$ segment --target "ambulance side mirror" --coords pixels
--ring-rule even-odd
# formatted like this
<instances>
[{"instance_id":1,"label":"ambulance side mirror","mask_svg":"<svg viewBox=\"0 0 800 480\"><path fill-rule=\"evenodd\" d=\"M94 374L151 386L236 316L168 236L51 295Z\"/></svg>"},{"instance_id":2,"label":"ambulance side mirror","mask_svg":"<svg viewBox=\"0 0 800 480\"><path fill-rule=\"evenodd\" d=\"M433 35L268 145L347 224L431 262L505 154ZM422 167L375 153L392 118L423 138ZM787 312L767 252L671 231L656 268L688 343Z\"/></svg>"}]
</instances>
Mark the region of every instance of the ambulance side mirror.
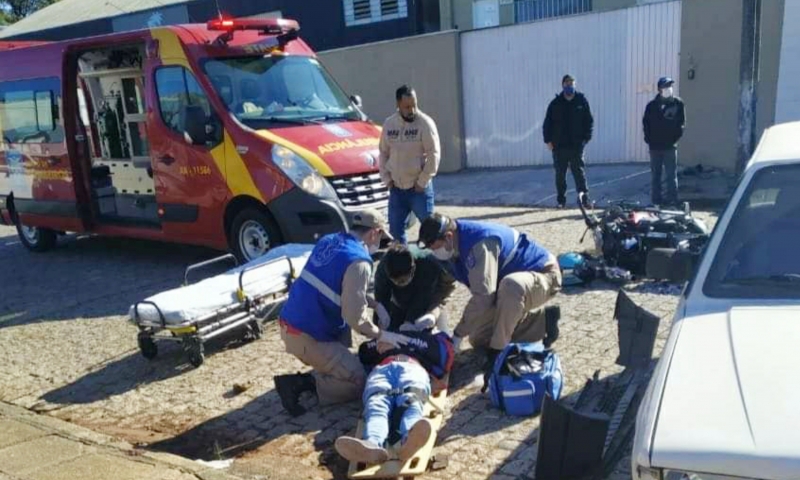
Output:
<instances>
[{"instance_id":1,"label":"ambulance side mirror","mask_svg":"<svg viewBox=\"0 0 800 480\"><path fill-rule=\"evenodd\" d=\"M184 138L189 144L203 146L209 146L209 144L218 144L221 140L222 127L218 118L212 111L211 115L207 115L202 107L198 105L186 105L181 108L180 115L180 124L183 129Z\"/></svg>"},{"instance_id":2,"label":"ambulance side mirror","mask_svg":"<svg viewBox=\"0 0 800 480\"><path fill-rule=\"evenodd\" d=\"M361 97L358 95L354 95L350 97L351 102L355 105L360 108L362 108L363 105Z\"/></svg>"}]
</instances>

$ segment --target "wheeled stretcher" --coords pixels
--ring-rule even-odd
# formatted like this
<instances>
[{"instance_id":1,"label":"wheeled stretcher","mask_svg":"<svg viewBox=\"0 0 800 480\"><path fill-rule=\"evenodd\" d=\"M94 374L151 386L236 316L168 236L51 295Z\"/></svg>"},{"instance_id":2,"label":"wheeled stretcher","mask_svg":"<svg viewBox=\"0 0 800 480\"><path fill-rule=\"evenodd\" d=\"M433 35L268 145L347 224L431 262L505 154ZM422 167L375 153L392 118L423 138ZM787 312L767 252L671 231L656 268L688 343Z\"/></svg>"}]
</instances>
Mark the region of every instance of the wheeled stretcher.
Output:
<instances>
[{"instance_id":1,"label":"wheeled stretcher","mask_svg":"<svg viewBox=\"0 0 800 480\"><path fill-rule=\"evenodd\" d=\"M373 465L368 465L356 462L350 462L348 472L348 479L359 480L395 478L412 479L425 473L432 466L435 470L433 455L433 450L438 432L443 424L444 411L448 393L446 388L428 397L423 410L423 417L431 421L433 428L433 433L424 446L410 459L403 463L397 458L396 451L399 444L389 448L390 460L381 464ZM363 419L359 419L355 437L362 438L364 427Z\"/></svg>"},{"instance_id":2,"label":"wheeled stretcher","mask_svg":"<svg viewBox=\"0 0 800 480\"><path fill-rule=\"evenodd\" d=\"M272 317L286 298L292 283L301 273L314 245L290 244L272 250L262 257L226 272L193 284L189 283L190 274L204 268L227 261L236 262L236 258L229 254L190 266L185 270L183 286L157 294L131 306L129 310L129 320L139 328L138 345L143 356L149 359L155 358L158 352L156 340L178 341L182 343L192 365L198 368L204 361L204 342L227 332L239 329L243 331L246 341L261 338L262 322Z\"/></svg>"}]
</instances>

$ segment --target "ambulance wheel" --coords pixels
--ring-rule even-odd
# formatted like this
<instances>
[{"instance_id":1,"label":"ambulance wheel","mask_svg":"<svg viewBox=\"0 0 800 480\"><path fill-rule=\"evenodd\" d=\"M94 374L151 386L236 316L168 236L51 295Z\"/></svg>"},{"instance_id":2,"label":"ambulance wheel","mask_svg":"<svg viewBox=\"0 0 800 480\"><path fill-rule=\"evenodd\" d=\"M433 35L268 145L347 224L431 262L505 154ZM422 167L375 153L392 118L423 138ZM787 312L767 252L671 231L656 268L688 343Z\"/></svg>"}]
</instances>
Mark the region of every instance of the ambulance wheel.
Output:
<instances>
[{"instance_id":1,"label":"ambulance wheel","mask_svg":"<svg viewBox=\"0 0 800 480\"><path fill-rule=\"evenodd\" d=\"M280 244L280 237L279 232L273 221L264 213L254 208L247 208L238 213L234 218L229 235L229 241L232 252L241 263L247 263L265 254L272 248Z\"/></svg>"},{"instance_id":2,"label":"ambulance wheel","mask_svg":"<svg viewBox=\"0 0 800 480\"><path fill-rule=\"evenodd\" d=\"M139 348L142 354L146 359L151 360L157 356L158 352L158 348L152 336L144 332L140 332L137 339Z\"/></svg>"},{"instance_id":3,"label":"ambulance wheel","mask_svg":"<svg viewBox=\"0 0 800 480\"><path fill-rule=\"evenodd\" d=\"M57 232L50 229L38 227L30 227L23 225L17 220L16 225L17 232L22 244L29 250L36 252L43 252L51 249L55 246L57 239Z\"/></svg>"}]
</instances>

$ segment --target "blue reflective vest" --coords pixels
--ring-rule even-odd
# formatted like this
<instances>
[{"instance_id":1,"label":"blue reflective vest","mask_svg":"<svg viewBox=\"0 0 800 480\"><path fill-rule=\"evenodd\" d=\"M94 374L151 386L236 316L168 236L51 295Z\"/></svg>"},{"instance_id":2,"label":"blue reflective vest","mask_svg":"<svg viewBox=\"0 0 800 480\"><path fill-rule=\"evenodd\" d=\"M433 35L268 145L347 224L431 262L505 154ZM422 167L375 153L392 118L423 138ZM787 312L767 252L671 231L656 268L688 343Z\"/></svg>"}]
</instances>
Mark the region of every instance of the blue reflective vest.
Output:
<instances>
[{"instance_id":1,"label":"blue reflective vest","mask_svg":"<svg viewBox=\"0 0 800 480\"><path fill-rule=\"evenodd\" d=\"M475 260L471 249L478 243L488 238L496 238L499 242L500 246L498 282L508 275L513 273L531 271L542 271L549 258L550 254L547 250L518 231L504 225L462 220L457 220L457 227L459 256L453 259L453 274L458 281L469 287L469 270L475 266Z\"/></svg>"},{"instance_id":2,"label":"blue reflective vest","mask_svg":"<svg viewBox=\"0 0 800 480\"><path fill-rule=\"evenodd\" d=\"M322 342L337 341L349 328L342 316L341 304L342 284L347 268L356 261L373 262L364 245L360 240L347 233L339 233L323 236L315 246L300 276L292 286L280 317L291 326Z\"/></svg>"}]
</instances>

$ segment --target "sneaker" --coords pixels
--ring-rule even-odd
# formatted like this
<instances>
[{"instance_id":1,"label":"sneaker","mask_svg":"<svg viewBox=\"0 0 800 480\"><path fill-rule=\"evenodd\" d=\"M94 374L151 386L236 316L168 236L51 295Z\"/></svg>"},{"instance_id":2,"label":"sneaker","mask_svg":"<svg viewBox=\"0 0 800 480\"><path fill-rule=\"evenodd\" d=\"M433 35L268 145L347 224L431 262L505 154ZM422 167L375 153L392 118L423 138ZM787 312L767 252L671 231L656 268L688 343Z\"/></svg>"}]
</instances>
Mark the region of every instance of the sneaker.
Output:
<instances>
[{"instance_id":1,"label":"sneaker","mask_svg":"<svg viewBox=\"0 0 800 480\"><path fill-rule=\"evenodd\" d=\"M351 462L364 463L372 465L382 463L388 461L389 457L387 450L368 441L347 436L343 436L336 439L334 446L336 451L343 457Z\"/></svg>"},{"instance_id":2,"label":"sneaker","mask_svg":"<svg viewBox=\"0 0 800 480\"><path fill-rule=\"evenodd\" d=\"M579 201L585 209L591 209L593 206L591 201L587 193L583 193L579 198Z\"/></svg>"},{"instance_id":3,"label":"sneaker","mask_svg":"<svg viewBox=\"0 0 800 480\"><path fill-rule=\"evenodd\" d=\"M548 348L559 338L559 331L558 322L560 318L560 306L545 306L546 336L543 342L545 347Z\"/></svg>"},{"instance_id":4,"label":"sneaker","mask_svg":"<svg viewBox=\"0 0 800 480\"><path fill-rule=\"evenodd\" d=\"M416 422L408 433L407 437L399 449L398 454L400 461L404 462L414 457L417 452L425 446L433 433L433 427L430 420L423 418Z\"/></svg>"},{"instance_id":5,"label":"sneaker","mask_svg":"<svg viewBox=\"0 0 800 480\"><path fill-rule=\"evenodd\" d=\"M565 202L559 202L557 205L557 209L562 210L566 208L566 206Z\"/></svg>"},{"instance_id":6,"label":"sneaker","mask_svg":"<svg viewBox=\"0 0 800 480\"><path fill-rule=\"evenodd\" d=\"M299 400L301 393L308 391L315 392L315 385L313 377L309 374L296 374L292 375L282 375L274 377L275 386L283 407L288 413L294 417L302 415L306 412L306 409L300 405Z\"/></svg>"}]
</instances>

